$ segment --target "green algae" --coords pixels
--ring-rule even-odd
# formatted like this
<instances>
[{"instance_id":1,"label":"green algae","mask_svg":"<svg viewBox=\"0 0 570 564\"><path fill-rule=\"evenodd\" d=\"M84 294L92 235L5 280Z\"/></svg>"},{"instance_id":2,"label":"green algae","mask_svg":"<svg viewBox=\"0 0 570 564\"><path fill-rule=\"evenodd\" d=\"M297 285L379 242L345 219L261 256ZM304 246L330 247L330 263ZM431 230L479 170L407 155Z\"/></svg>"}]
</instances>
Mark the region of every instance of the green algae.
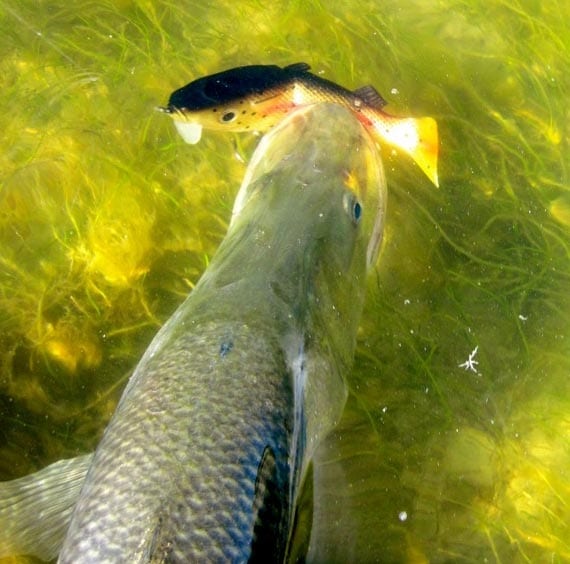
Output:
<instances>
[{"instance_id":1,"label":"green algae","mask_svg":"<svg viewBox=\"0 0 570 564\"><path fill-rule=\"evenodd\" d=\"M319 527L320 556L328 561L435 562L561 562L569 559L570 437L569 405L570 245L569 143L570 13L564 2L501 1L389 2L245 2L183 3L126 1L70 3L5 2L0 11L0 75L4 145L0 157L0 479L9 479L95 447L129 374L154 333L196 283L225 232L234 197L245 167L233 154L249 155L255 139L207 133L196 147L184 146L166 117L154 111L174 89L196 77L241 64L307 62L320 74L351 88L373 83L389 102L392 114L434 116L440 125L440 188L437 192L406 158L385 151L390 196L384 248L370 287L345 417L320 454L324 466L321 512L329 516ZM461 367L471 356L479 364Z\"/></svg>"}]
</instances>

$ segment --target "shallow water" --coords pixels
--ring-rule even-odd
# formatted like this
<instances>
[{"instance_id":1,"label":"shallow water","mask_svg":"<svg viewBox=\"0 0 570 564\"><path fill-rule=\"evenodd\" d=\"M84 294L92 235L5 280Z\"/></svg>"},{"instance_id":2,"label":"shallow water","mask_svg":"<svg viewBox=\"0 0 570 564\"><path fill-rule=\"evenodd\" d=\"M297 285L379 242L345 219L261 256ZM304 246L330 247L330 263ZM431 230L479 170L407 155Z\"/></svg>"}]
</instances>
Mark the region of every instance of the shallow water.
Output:
<instances>
[{"instance_id":1,"label":"shallow water","mask_svg":"<svg viewBox=\"0 0 570 564\"><path fill-rule=\"evenodd\" d=\"M250 155L254 138L207 133L196 147L185 146L166 117L152 110L176 88L196 77L241 64L309 62L315 72L350 88L373 83L389 102L388 111L403 115L433 115L440 125L440 190L436 190L407 158L386 152L389 188L389 206L384 249L371 280L345 417L321 453L324 493L316 509L322 517L315 558L329 562L562 562L570 559L570 344L570 232L569 150L570 10L566 2L445 1L333 2L239 2L38 2L5 0L0 11L1 126L4 144L0 159L0 480L24 475L58 459L94 449L129 373L155 332L199 278L225 232L233 200L245 167L234 154Z\"/></svg>"}]
</instances>

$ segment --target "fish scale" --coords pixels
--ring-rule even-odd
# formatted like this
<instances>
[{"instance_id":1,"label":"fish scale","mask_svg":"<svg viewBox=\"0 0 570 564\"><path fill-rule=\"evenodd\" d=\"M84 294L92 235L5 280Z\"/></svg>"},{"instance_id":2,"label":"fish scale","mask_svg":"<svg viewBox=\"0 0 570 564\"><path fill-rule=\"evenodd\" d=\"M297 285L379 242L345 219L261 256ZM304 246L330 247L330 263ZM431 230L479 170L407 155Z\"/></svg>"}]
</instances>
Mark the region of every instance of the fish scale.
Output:
<instances>
[{"instance_id":1,"label":"fish scale","mask_svg":"<svg viewBox=\"0 0 570 564\"><path fill-rule=\"evenodd\" d=\"M169 358L164 359L159 355L146 361L134 377L130 394L123 399L102 441L84 487L84 501L80 501L60 558L61 562L100 562L107 558L112 561L126 551L133 554L131 562L156 560L159 551L171 561L232 561L248 559L253 526L252 501L258 465L266 445L273 445L284 484L288 482L288 439L286 429L292 429L292 395L291 380L281 351L268 328L251 329L244 325L210 324L196 327L196 332L184 334L168 344ZM220 355L220 344L227 333L232 334L233 348L227 355ZM244 366L241 352L247 351L247 362L257 367L252 378L243 377ZM148 538L147 530L161 529L152 547L140 540ZM127 473L120 471L133 460L140 461ZM172 358L185 367L185 371L174 370ZM122 538L125 530L131 531L129 544ZM221 481L217 471L223 465L224 477ZM112 511L114 505L126 508L120 512ZM252 413L246 422L243 413ZM101 503L100 499L108 499L110 504Z\"/></svg>"}]
</instances>

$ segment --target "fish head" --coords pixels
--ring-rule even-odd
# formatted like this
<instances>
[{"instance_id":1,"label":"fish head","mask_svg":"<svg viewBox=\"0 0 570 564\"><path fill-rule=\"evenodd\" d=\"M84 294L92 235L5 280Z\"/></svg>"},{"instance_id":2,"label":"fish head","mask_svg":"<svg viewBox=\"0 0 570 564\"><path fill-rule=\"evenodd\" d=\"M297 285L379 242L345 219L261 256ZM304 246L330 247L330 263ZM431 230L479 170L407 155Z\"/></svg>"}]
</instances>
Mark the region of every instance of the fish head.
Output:
<instances>
[{"instance_id":1,"label":"fish head","mask_svg":"<svg viewBox=\"0 0 570 564\"><path fill-rule=\"evenodd\" d=\"M200 283L231 295L246 286L252 296L251 311L270 310L270 315L288 325L305 327L309 318L332 335L327 341L339 340L334 349L345 351L340 355L350 363L354 352L346 341L345 334L355 334L362 310L367 272L375 265L382 238L386 197L386 185L381 157L375 142L353 112L339 105L323 103L301 107L291 113L262 138L251 159L235 201L227 234Z\"/></svg>"},{"instance_id":2,"label":"fish head","mask_svg":"<svg viewBox=\"0 0 570 564\"><path fill-rule=\"evenodd\" d=\"M347 271L358 256L363 258L366 270L374 265L381 245L386 198L386 184L382 162L376 144L351 111L335 104L321 103L297 109L262 139L251 160L234 205L231 224L241 218L254 223L264 216L268 232L280 226L287 232L276 235L281 241L294 236L298 243L317 252L313 242L323 242L315 258L339 266L340 271ZM256 218L249 217L253 210Z\"/></svg>"},{"instance_id":3,"label":"fish head","mask_svg":"<svg viewBox=\"0 0 570 564\"><path fill-rule=\"evenodd\" d=\"M274 65L251 65L232 69L197 79L171 93L167 106L159 109L171 116L179 133L190 145L199 142L203 129L234 132L245 131L264 131L274 125L281 117L283 108L289 111L290 105L285 100L291 89L287 82L291 79L283 69Z\"/></svg>"},{"instance_id":4,"label":"fish head","mask_svg":"<svg viewBox=\"0 0 570 564\"><path fill-rule=\"evenodd\" d=\"M333 426L344 403L346 391L343 379L353 361L356 334L364 303L367 273L375 264L382 235L386 194L386 186L380 153L368 132L351 111L338 105L322 103L297 109L263 137L252 156L235 202L227 234L195 290L206 287L219 299L224 296L224 311L246 311L247 323L257 324L260 318L267 319L283 338L282 345L290 366L304 366L310 375L304 388L307 419L307 445L316 445L327 430ZM291 370L302 379L304 370ZM211 311L212 304L209 300L205 306Z\"/></svg>"},{"instance_id":5,"label":"fish head","mask_svg":"<svg viewBox=\"0 0 570 564\"><path fill-rule=\"evenodd\" d=\"M353 361L356 335L364 303L367 273L375 264L382 237L386 196L386 185L380 153L366 129L349 109L333 104L323 103L300 108L282 121L262 139L252 157L236 200L227 237L208 269L215 273L217 257L222 261L226 274L215 282L219 288L229 288L242 282L251 290L251 312L268 311L267 315L283 326L283 334L295 336L285 346L294 367L298 361L307 368L308 378L304 392L306 412L307 454L336 422L345 399L346 390L343 379Z\"/></svg>"}]
</instances>

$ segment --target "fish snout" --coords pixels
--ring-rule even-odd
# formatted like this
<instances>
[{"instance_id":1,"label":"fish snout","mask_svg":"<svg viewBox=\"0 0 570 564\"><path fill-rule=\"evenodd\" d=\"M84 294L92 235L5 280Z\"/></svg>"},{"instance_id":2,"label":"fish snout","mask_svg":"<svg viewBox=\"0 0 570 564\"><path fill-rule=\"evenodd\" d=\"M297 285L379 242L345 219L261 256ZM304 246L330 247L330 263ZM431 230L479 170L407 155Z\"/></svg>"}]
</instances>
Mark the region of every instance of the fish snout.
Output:
<instances>
[{"instance_id":1,"label":"fish snout","mask_svg":"<svg viewBox=\"0 0 570 564\"><path fill-rule=\"evenodd\" d=\"M177 110L176 108L170 105L168 106L156 106L155 109L157 111L168 114L172 114L176 112Z\"/></svg>"}]
</instances>

